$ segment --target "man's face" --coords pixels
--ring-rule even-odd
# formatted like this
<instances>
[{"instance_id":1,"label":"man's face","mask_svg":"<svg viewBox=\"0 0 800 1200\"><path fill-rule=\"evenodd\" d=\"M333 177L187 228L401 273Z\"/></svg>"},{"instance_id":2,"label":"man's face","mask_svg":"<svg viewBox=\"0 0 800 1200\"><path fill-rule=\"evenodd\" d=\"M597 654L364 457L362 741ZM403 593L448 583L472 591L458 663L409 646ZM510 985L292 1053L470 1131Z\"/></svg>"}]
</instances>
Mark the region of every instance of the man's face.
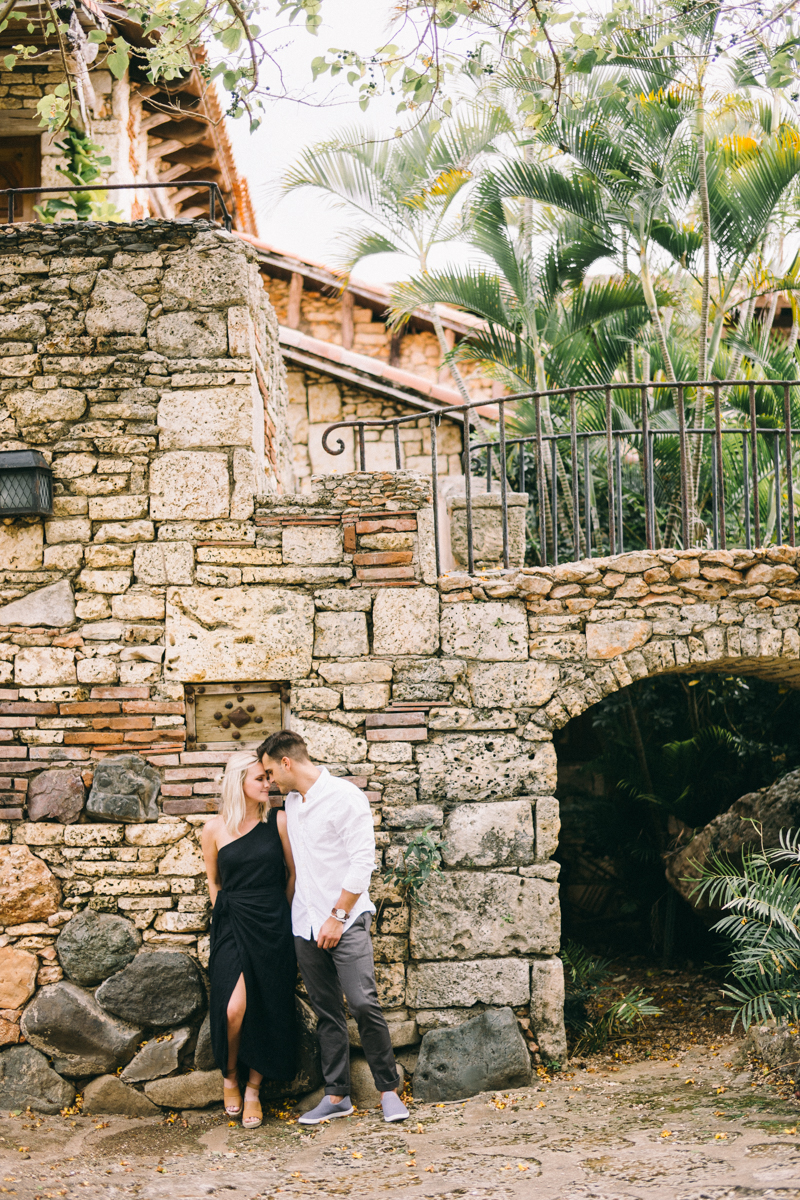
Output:
<instances>
[{"instance_id":1,"label":"man's face","mask_svg":"<svg viewBox=\"0 0 800 1200\"><path fill-rule=\"evenodd\" d=\"M296 789L296 781L295 777L296 765L290 758L284 757L279 760L273 760L264 755L261 760L269 783L275 785L282 795L286 795L291 791Z\"/></svg>"}]
</instances>

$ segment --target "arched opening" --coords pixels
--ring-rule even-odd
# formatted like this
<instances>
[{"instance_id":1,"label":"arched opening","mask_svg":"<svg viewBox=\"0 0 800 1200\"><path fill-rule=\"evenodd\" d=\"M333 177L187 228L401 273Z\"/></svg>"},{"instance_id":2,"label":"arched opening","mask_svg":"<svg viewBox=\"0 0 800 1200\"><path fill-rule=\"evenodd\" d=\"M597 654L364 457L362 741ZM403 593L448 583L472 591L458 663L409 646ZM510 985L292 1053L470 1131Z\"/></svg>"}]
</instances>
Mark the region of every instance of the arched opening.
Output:
<instances>
[{"instance_id":1,"label":"arched opening","mask_svg":"<svg viewBox=\"0 0 800 1200\"><path fill-rule=\"evenodd\" d=\"M706 669L700 673L675 672L637 680L574 717L555 734L561 823L559 847L563 942L611 960L618 993L640 983L664 1009L670 1030L664 1047L689 1032L711 1039L730 1029L731 1016L720 993L729 962L728 947L710 928L721 914L692 898L693 885L686 881L693 839L700 859L710 850L736 857L742 842L757 836L753 820L764 820L766 845L777 844L777 825L800 827L800 691L793 676L795 662L743 663L745 673ZM781 779L780 819L768 820ZM680 1011L687 1013L681 1035Z\"/></svg>"}]
</instances>

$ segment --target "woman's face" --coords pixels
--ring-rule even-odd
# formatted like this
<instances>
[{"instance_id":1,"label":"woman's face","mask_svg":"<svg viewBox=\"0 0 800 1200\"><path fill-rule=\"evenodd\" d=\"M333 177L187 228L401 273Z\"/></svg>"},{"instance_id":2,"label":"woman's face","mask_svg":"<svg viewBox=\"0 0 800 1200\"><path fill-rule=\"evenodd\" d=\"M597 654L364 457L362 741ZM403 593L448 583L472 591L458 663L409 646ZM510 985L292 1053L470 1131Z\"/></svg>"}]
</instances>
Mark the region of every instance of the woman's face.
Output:
<instances>
[{"instance_id":1,"label":"woman's face","mask_svg":"<svg viewBox=\"0 0 800 1200\"><path fill-rule=\"evenodd\" d=\"M269 803L269 782L264 768L260 762L255 762L249 766L243 781L243 789L246 799L258 803Z\"/></svg>"}]
</instances>

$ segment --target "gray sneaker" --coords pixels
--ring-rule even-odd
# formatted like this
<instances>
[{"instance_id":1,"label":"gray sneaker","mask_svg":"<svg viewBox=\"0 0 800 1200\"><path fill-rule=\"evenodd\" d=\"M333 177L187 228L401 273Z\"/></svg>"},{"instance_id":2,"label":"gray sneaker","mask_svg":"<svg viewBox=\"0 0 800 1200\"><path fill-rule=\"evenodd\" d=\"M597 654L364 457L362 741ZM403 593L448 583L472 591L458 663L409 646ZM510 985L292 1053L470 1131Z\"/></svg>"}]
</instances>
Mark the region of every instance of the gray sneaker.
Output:
<instances>
[{"instance_id":1,"label":"gray sneaker","mask_svg":"<svg viewBox=\"0 0 800 1200\"><path fill-rule=\"evenodd\" d=\"M298 1118L298 1123L304 1125L315 1125L327 1120L350 1115L355 1111L348 1095L334 1105L327 1094L316 1107Z\"/></svg>"},{"instance_id":2,"label":"gray sneaker","mask_svg":"<svg viewBox=\"0 0 800 1200\"><path fill-rule=\"evenodd\" d=\"M386 1093L382 1096L381 1101L384 1116L384 1120L388 1123L397 1122L407 1119L410 1115L408 1110L397 1093L392 1091Z\"/></svg>"}]
</instances>

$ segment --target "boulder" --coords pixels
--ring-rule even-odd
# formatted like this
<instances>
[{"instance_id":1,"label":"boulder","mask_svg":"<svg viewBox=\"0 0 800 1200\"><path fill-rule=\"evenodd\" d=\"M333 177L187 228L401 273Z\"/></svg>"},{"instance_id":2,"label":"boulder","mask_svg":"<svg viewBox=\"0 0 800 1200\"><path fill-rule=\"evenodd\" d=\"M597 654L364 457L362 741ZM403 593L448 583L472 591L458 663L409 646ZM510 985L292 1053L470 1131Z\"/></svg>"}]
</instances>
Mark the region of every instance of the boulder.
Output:
<instances>
[{"instance_id":1,"label":"boulder","mask_svg":"<svg viewBox=\"0 0 800 1200\"><path fill-rule=\"evenodd\" d=\"M375 1085L371 1071L364 1055L357 1051L350 1056L350 1068L351 1082L350 1095L353 1102L359 1109L370 1109L380 1107L381 1093ZM396 1064L400 1081L399 1090L402 1091L405 1079L405 1074L402 1064Z\"/></svg>"},{"instance_id":2,"label":"boulder","mask_svg":"<svg viewBox=\"0 0 800 1200\"><path fill-rule=\"evenodd\" d=\"M205 993L199 969L194 959L181 951L141 951L126 967L105 981L97 991L97 1000L104 1009L123 1020L160 1027L177 1025L188 1020L204 1006Z\"/></svg>"},{"instance_id":3,"label":"boulder","mask_svg":"<svg viewBox=\"0 0 800 1200\"><path fill-rule=\"evenodd\" d=\"M96 819L106 821L138 823L157 820L159 812L156 800L160 789L161 780L157 771L138 755L131 754L102 760L95 769L92 786L86 808L87 814Z\"/></svg>"},{"instance_id":4,"label":"boulder","mask_svg":"<svg viewBox=\"0 0 800 1200\"><path fill-rule=\"evenodd\" d=\"M19 844L0 844L0 924L8 926L45 920L58 911L61 893L57 880L43 861L31 853L27 846Z\"/></svg>"},{"instance_id":5,"label":"boulder","mask_svg":"<svg viewBox=\"0 0 800 1200\"><path fill-rule=\"evenodd\" d=\"M527 1086L531 1077L531 1063L530 1056L513 1012L509 1007L487 1011L454 1028L433 1030L425 1034L414 1074L414 1098L423 1101L442 1101L462 1099L482 1092Z\"/></svg>"},{"instance_id":6,"label":"boulder","mask_svg":"<svg viewBox=\"0 0 800 1200\"><path fill-rule=\"evenodd\" d=\"M692 895L703 866L716 855L735 860L740 857L743 846L759 844L762 838L765 848L778 847L781 830L800 827L800 769L789 773L768 788L741 796L727 812L721 814L693 835L690 841L666 861L666 877L670 884L710 924L718 919L720 910L710 907L706 898L698 900Z\"/></svg>"},{"instance_id":7,"label":"boulder","mask_svg":"<svg viewBox=\"0 0 800 1200\"><path fill-rule=\"evenodd\" d=\"M206 1071L214 1069L215 1063L211 1042L210 1027L210 1014L207 1013L199 1030L194 1056L194 1070Z\"/></svg>"},{"instance_id":8,"label":"boulder","mask_svg":"<svg viewBox=\"0 0 800 1200\"><path fill-rule=\"evenodd\" d=\"M223 1079L222 1072L218 1070L196 1071L190 1073L152 1081L145 1084L145 1094L155 1104L172 1109L203 1108L210 1104L221 1102L223 1098Z\"/></svg>"},{"instance_id":9,"label":"boulder","mask_svg":"<svg viewBox=\"0 0 800 1200\"><path fill-rule=\"evenodd\" d=\"M7 1110L31 1108L41 1113L54 1114L73 1103L76 1089L66 1080L60 1077L49 1065L44 1055L31 1046L14 1046L0 1053L0 1108Z\"/></svg>"},{"instance_id":10,"label":"boulder","mask_svg":"<svg viewBox=\"0 0 800 1200\"><path fill-rule=\"evenodd\" d=\"M43 987L22 1015L21 1031L30 1043L52 1058L56 1071L73 1077L106 1073L129 1061L142 1037L142 1029L116 1020L103 1011L93 996L67 980Z\"/></svg>"},{"instance_id":11,"label":"boulder","mask_svg":"<svg viewBox=\"0 0 800 1200\"><path fill-rule=\"evenodd\" d=\"M291 1082L266 1081L262 1084L261 1093L262 1098L270 1100L288 1096L301 1096L316 1089L323 1081L317 1032L317 1022L315 1014L309 1005L299 997L295 997L298 1041L297 1064L297 1073Z\"/></svg>"},{"instance_id":12,"label":"boulder","mask_svg":"<svg viewBox=\"0 0 800 1200\"><path fill-rule=\"evenodd\" d=\"M78 818L83 808L85 800L85 790L81 773L74 769L64 770L50 769L42 772L31 781L27 795L28 815L30 821L52 820L64 824L74 823Z\"/></svg>"},{"instance_id":13,"label":"boulder","mask_svg":"<svg viewBox=\"0 0 800 1200\"><path fill-rule=\"evenodd\" d=\"M159 1110L155 1104L144 1095L121 1082L119 1076L106 1074L92 1080L83 1090L83 1113L88 1114L109 1114L133 1117L158 1116Z\"/></svg>"},{"instance_id":14,"label":"boulder","mask_svg":"<svg viewBox=\"0 0 800 1200\"><path fill-rule=\"evenodd\" d=\"M56 942L56 949L61 966L70 979L83 986L95 986L127 965L135 956L142 942L141 934L130 921L118 916L100 913L87 907L72 918L63 929Z\"/></svg>"},{"instance_id":15,"label":"boulder","mask_svg":"<svg viewBox=\"0 0 800 1200\"><path fill-rule=\"evenodd\" d=\"M796 1026L790 1026L784 1022L761 1025L751 1025L742 1046L745 1054L753 1054L770 1068L781 1074L789 1074L795 1077L795 1071L800 1058L800 1036L796 1031Z\"/></svg>"},{"instance_id":16,"label":"boulder","mask_svg":"<svg viewBox=\"0 0 800 1200\"><path fill-rule=\"evenodd\" d=\"M178 1069L180 1052L189 1039L190 1030L185 1027L170 1031L167 1035L148 1041L121 1073L119 1078L127 1083L147 1081L170 1074Z\"/></svg>"},{"instance_id":17,"label":"boulder","mask_svg":"<svg viewBox=\"0 0 800 1200\"><path fill-rule=\"evenodd\" d=\"M20 1008L25 1004L35 991L38 968L38 959L36 955L12 946L0 947L0 1009L12 1010Z\"/></svg>"}]
</instances>

